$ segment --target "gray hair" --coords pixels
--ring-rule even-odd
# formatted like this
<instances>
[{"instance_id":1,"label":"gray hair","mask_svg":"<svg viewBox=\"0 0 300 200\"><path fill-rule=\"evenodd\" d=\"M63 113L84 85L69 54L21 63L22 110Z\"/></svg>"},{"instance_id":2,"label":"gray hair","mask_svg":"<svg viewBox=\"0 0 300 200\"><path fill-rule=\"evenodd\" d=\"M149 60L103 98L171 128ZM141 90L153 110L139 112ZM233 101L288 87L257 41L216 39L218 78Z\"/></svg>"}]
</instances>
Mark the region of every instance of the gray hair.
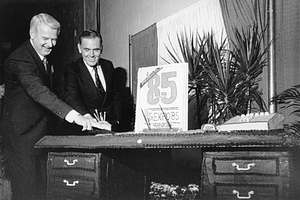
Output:
<instances>
[{"instance_id":1,"label":"gray hair","mask_svg":"<svg viewBox=\"0 0 300 200\"><path fill-rule=\"evenodd\" d=\"M52 29L56 29L58 32L59 35L60 31L60 24L55 18L48 14L44 13L40 13L40 14L33 16L30 22L30 29L35 29L41 24L45 24L52 28Z\"/></svg>"}]
</instances>

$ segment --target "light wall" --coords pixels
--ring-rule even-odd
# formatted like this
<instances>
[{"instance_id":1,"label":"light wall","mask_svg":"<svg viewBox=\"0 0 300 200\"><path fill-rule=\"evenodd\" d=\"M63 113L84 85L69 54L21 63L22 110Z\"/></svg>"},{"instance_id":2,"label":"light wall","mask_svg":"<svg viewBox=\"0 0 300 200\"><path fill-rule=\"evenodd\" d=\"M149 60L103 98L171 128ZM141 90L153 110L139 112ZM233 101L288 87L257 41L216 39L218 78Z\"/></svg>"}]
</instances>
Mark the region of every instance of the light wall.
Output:
<instances>
[{"instance_id":1,"label":"light wall","mask_svg":"<svg viewBox=\"0 0 300 200\"><path fill-rule=\"evenodd\" d=\"M115 67L120 67L125 68L128 73L129 65L129 35L133 35L141 31L154 23L159 21L200 0L100 0L100 13L101 27L100 31L102 35L104 47L102 57L111 60L114 64Z\"/></svg>"}]
</instances>

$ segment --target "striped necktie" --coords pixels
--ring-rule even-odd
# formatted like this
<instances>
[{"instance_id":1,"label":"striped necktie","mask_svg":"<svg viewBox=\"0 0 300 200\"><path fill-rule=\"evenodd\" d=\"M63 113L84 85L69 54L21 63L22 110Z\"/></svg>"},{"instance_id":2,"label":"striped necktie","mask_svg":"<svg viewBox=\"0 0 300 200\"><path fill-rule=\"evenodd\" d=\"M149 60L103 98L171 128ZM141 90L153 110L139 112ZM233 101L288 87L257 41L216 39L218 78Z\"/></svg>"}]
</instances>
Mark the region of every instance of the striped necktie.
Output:
<instances>
[{"instance_id":1,"label":"striped necktie","mask_svg":"<svg viewBox=\"0 0 300 200\"><path fill-rule=\"evenodd\" d=\"M97 69L97 66L94 66L93 69L95 73L95 77L96 83L98 90L99 94L103 94L104 96L105 92L105 91L100 79L99 76Z\"/></svg>"}]
</instances>

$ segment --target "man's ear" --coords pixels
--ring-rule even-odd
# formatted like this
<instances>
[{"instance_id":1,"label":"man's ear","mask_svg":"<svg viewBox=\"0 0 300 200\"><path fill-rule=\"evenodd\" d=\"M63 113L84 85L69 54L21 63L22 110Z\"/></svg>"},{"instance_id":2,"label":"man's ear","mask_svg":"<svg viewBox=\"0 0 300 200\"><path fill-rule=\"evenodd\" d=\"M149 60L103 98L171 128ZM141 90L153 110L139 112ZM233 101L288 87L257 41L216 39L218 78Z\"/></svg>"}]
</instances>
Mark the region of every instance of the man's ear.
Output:
<instances>
[{"instance_id":1,"label":"man's ear","mask_svg":"<svg viewBox=\"0 0 300 200\"><path fill-rule=\"evenodd\" d=\"M78 43L77 45L79 53L81 54L82 53L81 50L81 45Z\"/></svg>"},{"instance_id":2,"label":"man's ear","mask_svg":"<svg viewBox=\"0 0 300 200\"><path fill-rule=\"evenodd\" d=\"M31 39L33 39L35 36L35 32L34 28L30 28L29 32L30 38Z\"/></svg>"}]
</instances>

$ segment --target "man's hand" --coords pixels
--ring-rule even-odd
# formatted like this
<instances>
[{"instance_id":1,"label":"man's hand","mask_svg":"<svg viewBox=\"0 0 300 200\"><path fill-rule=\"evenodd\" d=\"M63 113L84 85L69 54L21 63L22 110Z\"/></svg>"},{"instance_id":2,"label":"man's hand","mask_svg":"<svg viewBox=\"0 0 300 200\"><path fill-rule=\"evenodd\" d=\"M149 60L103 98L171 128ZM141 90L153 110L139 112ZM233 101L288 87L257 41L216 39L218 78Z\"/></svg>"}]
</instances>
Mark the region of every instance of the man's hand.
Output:
<instances>
[{"instance_id":1,"label":"man's hand","mask_svg":"<svg viewBox=\"0 0 300 200\"><path fill-rule=\"evenodd\" d=\"M98 121L94 118L88 113L83 116L93 121L97 122Z\"/></svg>"},{"instance_id":2,"label":"man's hand","mask_svg":"<svg viewBox=\"0 0 300 200\"><path fill-rule=\"evenodd\" d=\"M83 126L82 131L88 130L92 130L92 121L94 121L90 119L81 115L77 115L74 120L74 122L78 125L82 126L82 128Z\"/></svg>"},{"instance_id":3,"label":"man's hand","mask_svg":"<svg viewBox=\"0 0 300 200\"><path fill-rule=\"evenodd\" d=\"M97 122L97 120L89 115L85 116L79 115L77 115L74 121L76 124L82 126L82 131L88 130L92 130L92 126L93 127L100 129L111 130L111 124L106 121L101 121Z\"/></svg>"},{"instance_id":4,"label":"man's hand","mask_svg":"<svg viewBox=\"0 0 300 200\"><path fill-rule=\"evenodd\" d=\"M106 121L99 121L91 116L89 113L88 113L83 116L91 120L92 126L93 127L100 129L103 129L111 131L111 127L112 125Z\"/></svg>"},{"instance_id":5,"label":"man's hand","mask_svg":"<svg viewBox=\"0 0 300 200\"><path fill-rule=\"evenodd\" d=\"M106 121L99 121L99 122L92 120L92 126L99 129L103 129L111 131L111 124Z\"/></svg>"}]
</instances>

